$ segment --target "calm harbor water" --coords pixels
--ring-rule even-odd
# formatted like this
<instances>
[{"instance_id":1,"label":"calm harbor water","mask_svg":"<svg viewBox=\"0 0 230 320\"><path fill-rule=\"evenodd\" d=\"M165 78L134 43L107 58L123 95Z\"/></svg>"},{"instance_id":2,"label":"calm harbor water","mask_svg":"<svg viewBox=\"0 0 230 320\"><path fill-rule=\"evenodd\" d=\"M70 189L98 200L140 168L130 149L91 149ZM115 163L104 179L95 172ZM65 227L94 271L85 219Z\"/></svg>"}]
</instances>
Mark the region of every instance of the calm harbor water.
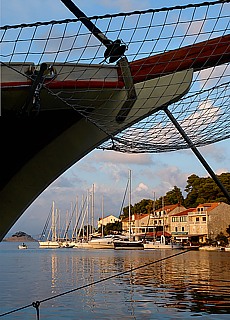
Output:
<instances>
[{"instance_id":1,"label":"calm harbor water","mask_svg":"<svg viewBox=\"0 0 230 320\"><path fill-rule=\"evenodd\" d=\"M40 249L36 243L28 243L29 247L27 250L17 250L18 243L1 242L0 247L0 314L28 305L35 301L40 301L66 291L85 286L81 289L60 297L42 302L40 306L40 319L88 319L139 319L143 320L156 319L189 319L195 316L204 319L230 319L230 252L207 252L191 251L157 263L149 263L180 252L176 250L156 251L138 251L95 250L73 249ZM1 319L36 319L36 310L31 306L20 311L1 317ZM119 273L119 276L90 286L86 285ZM150 265L124 274L120 274L124 271L146 264Z\"/></svg>"}]
</instances>

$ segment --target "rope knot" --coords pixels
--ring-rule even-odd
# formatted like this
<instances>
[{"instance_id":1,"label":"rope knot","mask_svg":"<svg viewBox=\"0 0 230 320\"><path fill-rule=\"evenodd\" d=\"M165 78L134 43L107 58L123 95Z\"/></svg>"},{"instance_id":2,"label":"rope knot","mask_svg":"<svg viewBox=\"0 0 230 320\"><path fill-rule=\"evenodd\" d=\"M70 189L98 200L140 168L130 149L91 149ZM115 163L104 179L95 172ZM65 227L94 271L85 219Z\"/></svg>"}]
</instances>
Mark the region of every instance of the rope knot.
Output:
<instances>
[{"instance_id":1,"label":"rope knot","mask_svg":"<svg viewBox=\"0 0 230 320\"><path fill-rule=\"evenodd\" d=\"M32 305L36 310L37 318L37 320L39 320L39 311L40 301L35 301L37 302L33 302Z\"/></svg>"}]
</instances>

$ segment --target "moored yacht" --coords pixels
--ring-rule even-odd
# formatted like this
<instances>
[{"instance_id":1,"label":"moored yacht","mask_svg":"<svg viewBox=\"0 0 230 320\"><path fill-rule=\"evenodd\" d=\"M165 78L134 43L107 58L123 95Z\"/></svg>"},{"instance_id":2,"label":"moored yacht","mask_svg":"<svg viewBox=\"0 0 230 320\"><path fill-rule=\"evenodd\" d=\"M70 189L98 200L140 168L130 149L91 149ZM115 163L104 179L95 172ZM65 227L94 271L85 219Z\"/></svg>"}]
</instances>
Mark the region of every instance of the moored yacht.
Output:
<instances>
[{"instance_id":1,"label":"moored yacht","mask_svg":"<svg viewBox=\"0 0 230 320\"><path fill-rule=\"evenodd\" d=\"M92 248L97 249L113 249L114 247L114 242L117 242L127 240L127 237L125 237L121 235L108 235L104 237L99 237L91 239L89 242L89 244Z\"/></svg>"},{"instance_id":2,"label":"moored yacht","mask_svg":"<svg viewBox=\"0 0 230 320\"><path fill-rule=\"evenodd\" d=\"M113 242L114 246L114 249L119 250L119 249L122 250L140 250L144 249L144 246L142 241L135 241L129 240L121 239Z\"/></svg>"}]
</instances>

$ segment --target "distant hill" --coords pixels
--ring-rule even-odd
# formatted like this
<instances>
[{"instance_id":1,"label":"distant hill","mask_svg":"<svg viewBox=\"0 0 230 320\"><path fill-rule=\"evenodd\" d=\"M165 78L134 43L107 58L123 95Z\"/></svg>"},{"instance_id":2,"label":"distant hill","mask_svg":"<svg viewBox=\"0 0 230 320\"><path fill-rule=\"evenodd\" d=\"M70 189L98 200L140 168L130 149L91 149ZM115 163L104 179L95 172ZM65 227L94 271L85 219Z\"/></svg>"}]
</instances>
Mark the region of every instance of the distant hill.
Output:
<instances>
[{"instance_id":1,"label":"distant hill","mask_svg":"<svg viewBox=\"0 0 230 320\"><path fill-rule=\"evenodd\" d=\"M13 242L37 242L37 240L36 240L31 236L25 233L25 232L20 231L18 232L17 232L10 237L4 239L4 241Z\"/></svg>"}]
</instances>

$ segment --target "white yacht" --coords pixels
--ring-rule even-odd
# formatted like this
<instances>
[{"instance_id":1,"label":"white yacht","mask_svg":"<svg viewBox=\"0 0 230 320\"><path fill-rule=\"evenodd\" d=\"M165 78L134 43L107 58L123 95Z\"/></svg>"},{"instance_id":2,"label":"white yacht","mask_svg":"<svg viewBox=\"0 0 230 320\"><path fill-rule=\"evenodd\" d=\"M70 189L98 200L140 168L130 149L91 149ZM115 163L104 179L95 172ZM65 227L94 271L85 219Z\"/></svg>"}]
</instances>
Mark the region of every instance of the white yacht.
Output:
<instances>
[{"instance_id":1,"label":"white yacht","mask_svg":"<svg viewBox=\"0 0 230 320\"><path fill-rule=\"evenodd\" d=\"M127 237L125 237L121 235L108 235L104 237L99 237L91 239L89 242L89 244L92 248L97 249L113 249L114 247L114 242L127 240Z\"/></svg>"}]
</instances>

